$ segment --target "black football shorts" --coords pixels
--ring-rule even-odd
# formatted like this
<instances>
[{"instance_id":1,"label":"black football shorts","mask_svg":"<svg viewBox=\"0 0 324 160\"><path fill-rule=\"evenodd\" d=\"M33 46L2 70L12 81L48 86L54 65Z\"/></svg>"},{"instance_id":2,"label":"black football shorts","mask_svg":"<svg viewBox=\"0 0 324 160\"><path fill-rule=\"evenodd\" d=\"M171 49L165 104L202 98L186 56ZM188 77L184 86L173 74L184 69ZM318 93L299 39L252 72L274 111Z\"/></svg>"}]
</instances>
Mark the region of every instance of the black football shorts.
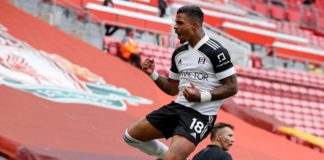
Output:
<instances>
[{"instance_id":1,"label":"black football shorts","mask_svg":"<svg viewBox=\"0 0 324 160\"><path fill-rule=\"evenodd\" d=\"M180 135L186 138L192 142L196 145L204 139L210 133L212 129L217 116L215 115L204 115L197 111L191 108L182 105L177 103L173 102L160 108L152 112L146 116L146 119L155 127L162 132L165 138L169 138L175 135Z\"/></svg>"}]
</instances>

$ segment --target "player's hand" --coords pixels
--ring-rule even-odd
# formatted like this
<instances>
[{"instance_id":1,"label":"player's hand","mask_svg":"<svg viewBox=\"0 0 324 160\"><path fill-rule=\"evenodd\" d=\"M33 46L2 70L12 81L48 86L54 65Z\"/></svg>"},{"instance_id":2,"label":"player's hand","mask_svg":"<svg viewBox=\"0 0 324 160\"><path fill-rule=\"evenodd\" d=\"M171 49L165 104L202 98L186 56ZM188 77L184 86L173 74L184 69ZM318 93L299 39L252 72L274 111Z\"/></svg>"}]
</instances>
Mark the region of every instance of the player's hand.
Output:
<instances>
[{"instance_id":1,"label":"player's hand","mask_svg":"<svg viewBox=\"0 0 324 160\"><path fill-rule=\"evenodd\" d=\"M186 101L193 102L200 102L200 92L196 87L191 81L189 81L191 86L192 87L185 87L183 91L184 97L188 100Z\"/></svg>"},{"instance_id":2,"label":"player's hand","mask_svg":"<svg viewBox=\"0 0 324 160\"><path fill-rule=\"evenodd\" d=\"M149 58L145 59L142 65L142 69L146 74L151 75L153 73L155 66L154 59L152 58Z\"/></svg>"}]
</instances>

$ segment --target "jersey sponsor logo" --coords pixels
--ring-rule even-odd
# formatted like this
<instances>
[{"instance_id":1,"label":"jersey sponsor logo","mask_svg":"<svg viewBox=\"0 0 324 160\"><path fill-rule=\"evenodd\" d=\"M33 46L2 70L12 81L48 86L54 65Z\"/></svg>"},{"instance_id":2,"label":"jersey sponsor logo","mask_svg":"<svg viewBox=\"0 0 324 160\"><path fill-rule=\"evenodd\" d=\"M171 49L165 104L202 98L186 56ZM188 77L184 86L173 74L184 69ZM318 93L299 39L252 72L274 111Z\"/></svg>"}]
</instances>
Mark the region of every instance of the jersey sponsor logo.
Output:
<instances>
[{"instance_id":1,"label":"jersey sponsor logo","mask_svg":"<svg viewBox=\"0 0 324 160\"><path fill-rule=\"evenodd\" d=\"M204 58L206 57L199 57L198 62L198 64L204 64L206 59Z\"/></svg>"},{"instance_id":2,"label":"jersey sponsor logo","mask_svg":"<svg viewBox=\"0 0 324 160\"><path fill-rule=\"evenodd\" d=\"M0 85L5 85L17 89L28 92L45 99L52 101L63 103L70 103L87 104L100 107L118 110L126 110L128 105L136 106L140 104L152 104L151 100L145 98L132 95L127 89L115 87L114 85L107 83L104 79L85 68L71 62L56 54L50 54L43 51L36 50L27 44L16 39L10 35L0 27Z\"/></svg>"},{"instance_id":3,"label":"jersey sponsor logo","mask_svg":"<svg viewBox=\"0 0 324 160\"><path fill-rule=\"evenodd\" d=\"M231 62L229 61L225 61L227 62L223 62L222 64L217 65L217 68L223 67L223 66L228 64L229 63Z\"/></svg>"},{"instance_id":4,"label":"jersey sponsor logo","mask_svg":"<svg viewBox=\"0 0 324 160\"><path fill-rule=\"evenodd\" d=\"M190 72L184 71L180 73L180 78L190 79L194 79L208 81L208 74L204 73L194 72Z\"/></svg>"},{"instance_id":5,"label":"jersey sponsor logo","mask_svg":"<svg viewBox=\"0 0 324 160\"><path fill-rule=\"evenodd\" d=\"M218 54L217 57L219 61L219 63L224 62L222 61L226 60L226 58L224 54L225 53L220 53L222 54Z\"/></svg>"}]
</instances>

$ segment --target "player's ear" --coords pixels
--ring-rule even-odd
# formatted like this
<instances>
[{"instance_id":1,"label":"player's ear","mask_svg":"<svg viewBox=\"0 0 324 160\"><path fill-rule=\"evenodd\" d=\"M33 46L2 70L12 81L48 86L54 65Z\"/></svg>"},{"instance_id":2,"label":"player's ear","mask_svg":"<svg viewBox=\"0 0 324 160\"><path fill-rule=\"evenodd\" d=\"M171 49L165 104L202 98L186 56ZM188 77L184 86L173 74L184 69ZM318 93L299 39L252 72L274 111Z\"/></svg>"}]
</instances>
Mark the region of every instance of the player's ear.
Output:
<instances>
[{"instance_id":1,"label":"player's ear","mask_svg":"<svg viewBox=\"0 0 324 160\"><path fill-rule=\"evenodd\" d=\"M215 137L217 141L220 141L221 139L220 135L216 135L216 137Z\"/></svg>"},{"instance_id":2,"label":"player's ear","mask_svg":"<svg viewBox=\"0 0 324 160\"><path fill-rule=\"evenodd\" d=\"M195 30L196 29L199 27L199 24L195 21L192 22L192 26Z\"/></svg>"}]
</instances>

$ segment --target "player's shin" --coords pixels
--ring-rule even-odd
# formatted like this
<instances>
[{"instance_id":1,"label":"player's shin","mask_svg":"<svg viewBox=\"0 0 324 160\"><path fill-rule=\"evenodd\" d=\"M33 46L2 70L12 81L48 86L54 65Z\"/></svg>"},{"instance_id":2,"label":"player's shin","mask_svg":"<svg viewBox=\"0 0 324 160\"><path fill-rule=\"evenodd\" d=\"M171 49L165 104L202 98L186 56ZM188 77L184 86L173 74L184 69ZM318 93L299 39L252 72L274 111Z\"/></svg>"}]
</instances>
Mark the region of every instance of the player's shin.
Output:
<instances>
[{"instance_id":1,"label":"player's shin","mask_svg":"<svg viewBox=\"0 0 324 160\"><path fill-rule=\"evenodd\" d=\"M161 159L163 159L164 153L167 152L168 148L167 146L158 140L153 140L144 142L137 140L133 138L129 135L127 130L126 129L124 136L124 141L129 145L138 149L147 154L156 156L157 157Z\"/></svg>"}]
</instances>

